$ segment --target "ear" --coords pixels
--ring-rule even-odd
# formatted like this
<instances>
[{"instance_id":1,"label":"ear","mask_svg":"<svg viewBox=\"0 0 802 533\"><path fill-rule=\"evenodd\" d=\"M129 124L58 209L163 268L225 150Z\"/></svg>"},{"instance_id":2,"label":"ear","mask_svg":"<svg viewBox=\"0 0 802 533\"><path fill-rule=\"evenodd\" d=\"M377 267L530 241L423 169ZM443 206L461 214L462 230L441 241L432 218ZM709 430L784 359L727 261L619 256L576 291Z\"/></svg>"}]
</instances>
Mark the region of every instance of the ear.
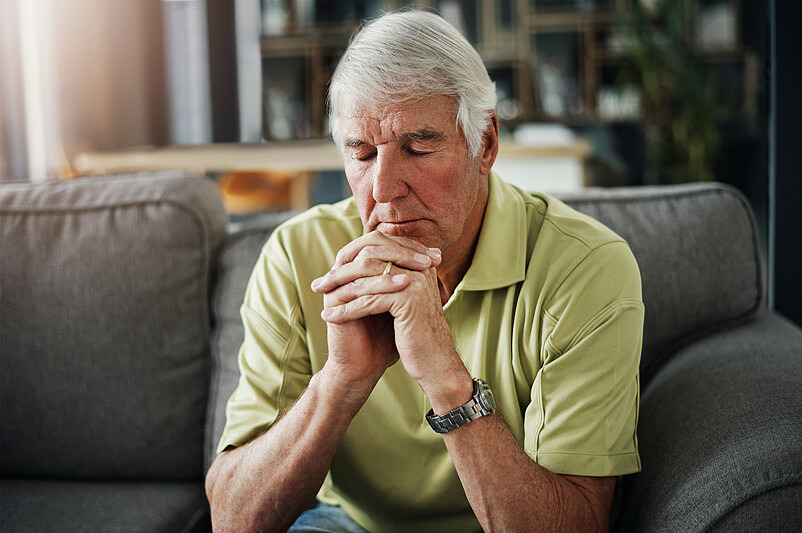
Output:
<instances>
[{"instance_id":1,"label":"ear","mask_svg":"<svg viewBox=\"0 0 802 533\"><path fill-rule=\"evenodd\" d=\"M499 130L498 119L495 111L491 111L487 127L483 135L483 143L477 156L480 172L483 176L489 174L497 156L499 147Z\"/></svg>"}]
</instances>

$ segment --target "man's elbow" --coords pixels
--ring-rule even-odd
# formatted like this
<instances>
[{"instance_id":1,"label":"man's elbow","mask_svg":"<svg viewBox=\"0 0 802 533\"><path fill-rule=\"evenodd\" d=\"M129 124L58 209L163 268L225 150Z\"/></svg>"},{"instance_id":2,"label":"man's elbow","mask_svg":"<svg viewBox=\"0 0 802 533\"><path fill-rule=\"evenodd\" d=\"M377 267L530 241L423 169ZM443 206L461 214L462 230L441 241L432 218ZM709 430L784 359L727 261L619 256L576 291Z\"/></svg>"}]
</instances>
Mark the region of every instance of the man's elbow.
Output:
<instances>
[{"instance_id":1,"label":"man's elbow","mask_svg":"<svg viewBox=\"0 0 802 533\"><path fill-rule=\"evenodd\" d=\"M223 524L231 523L226 515L226 503L223 495L231 492L225 488L225 480L227 476L230 478L230 474L226 474L226 452L223 452L214 460L206 475L205 482L205 488L206 494L210 507L213 530L216 532L224 531L228 528L223 527Z\"/></svg>"},{"instance_id":2,"label":"man's elbow","mask_svg":"<svg viewBox=\"0 0 802 533\"><path fill-rule=\"evenodd\" d=\"M209 470L206 475L205 480L205 490L206 496L210 504L213 505L214 499L214 490L217 480L218 472L219 468L219 464L216 459L212 464Z\"/></svg>"},{"instance_id":3,"label":"man's elbow","mask_svg":"<svg viewBox=\"0 0 802 533\"><path fill-rule=\"evenodd\" d=\"M562 476L573 485L576 498L578 504L576 517L580 520L581 526L580 530L587 531L605 532L609 531L609 518L616 482L614 477L598 478L570 476Z\"/></svg>"}]
</instances>

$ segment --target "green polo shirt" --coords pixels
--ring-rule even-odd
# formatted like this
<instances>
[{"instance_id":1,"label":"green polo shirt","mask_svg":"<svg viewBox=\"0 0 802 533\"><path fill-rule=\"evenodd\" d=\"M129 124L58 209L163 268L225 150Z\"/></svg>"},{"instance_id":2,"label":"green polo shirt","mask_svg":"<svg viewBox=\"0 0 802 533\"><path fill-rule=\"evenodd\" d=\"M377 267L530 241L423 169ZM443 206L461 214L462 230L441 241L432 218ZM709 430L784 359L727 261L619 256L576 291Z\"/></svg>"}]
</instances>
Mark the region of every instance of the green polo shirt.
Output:
<instances>
[{"instance_id":1,"label":"green polo shirt","mask_svg":"<svg viewBox=\"0 0 802 533\"><path fill-rule=\"evenodd\" d=\"M471 375L484 378L493 389L499 409L519 443L534 461L557 474L615 476L640 471L636 432L639 391L638 375L643 319L639 270L626 242L601 224L544 194L522 192L491 173L487 208L472 264L444 309L457 349ZM327 357L326 325L320 317L324 299L310 289L311 281L329 271L338 250L364 232L353 198L334 205L316 207L280 226L268 240L253 272L242 307L245 337L239 356L241 379L227 406L227 424L218 449L245 444L271 427L305 389L312 375L322 369ZM358 522L370 531L480 531L443 441L424 421L430 404L417 384L399 362L387 371L345 434L318 498L341 506Z\"/></svg>"}]
</instances>

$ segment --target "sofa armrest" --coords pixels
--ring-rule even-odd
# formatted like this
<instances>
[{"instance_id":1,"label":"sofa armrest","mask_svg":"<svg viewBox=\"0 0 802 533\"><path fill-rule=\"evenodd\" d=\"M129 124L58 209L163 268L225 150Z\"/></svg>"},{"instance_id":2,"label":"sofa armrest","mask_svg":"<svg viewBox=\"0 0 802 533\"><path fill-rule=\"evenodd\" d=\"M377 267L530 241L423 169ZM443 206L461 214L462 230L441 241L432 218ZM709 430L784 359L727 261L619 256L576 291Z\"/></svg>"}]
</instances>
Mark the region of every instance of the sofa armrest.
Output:
<instances>
[{"instance_id":1,"label":"sofa armrest","mask_svg":"<svg viewBox=\"0 0 802 533\"><path fill-rule=\"evenodd\" d=\"M802 387L802 331L775 314L763 310L754 320L738 327L709 336L682 349L654 378L642 394L638 436L644 471L626 479L618 528L624 531L789 530L802 530Z\"/></svg>"}]
</instances>

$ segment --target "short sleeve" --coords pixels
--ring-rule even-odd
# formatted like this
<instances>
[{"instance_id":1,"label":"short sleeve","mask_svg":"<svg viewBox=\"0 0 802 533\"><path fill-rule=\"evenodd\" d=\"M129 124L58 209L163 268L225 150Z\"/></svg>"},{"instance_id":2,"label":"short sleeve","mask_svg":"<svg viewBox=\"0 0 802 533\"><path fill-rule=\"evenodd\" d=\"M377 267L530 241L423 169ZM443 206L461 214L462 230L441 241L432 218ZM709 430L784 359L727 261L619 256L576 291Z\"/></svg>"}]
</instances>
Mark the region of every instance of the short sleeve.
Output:
<instances>
[{"instance_id":1,"label":"short sleeve","mask_svg":"<svg viewBox=\"0 0 802 533\"><path fill-rule=\"evenodd\" d=\"M636 436L639 396L639 371L644 311L638 267L625 242L617 241L604 244L590 251L565 277L547 300L542 320L541 366L531 390L531 402L525 413L525 449L534 460L555 473L594 476L618 476L639 471L641 467Z\"/></svg>"},{"instance_id":2,"label":"short sleeve","mask_svg":"<svg viewBox=\"0 0 802 533\"><path fill-rule=\"evenodd\" d=\"M263 248L249 281L241 311L244 328L244 340L238 355L240 378L237 387L227 403L225 427L217 449L218 453L230 446L240 446L266 432L294 402L307 387L312 374L306 343L305 329L297 287L287 254L274 233Z\"/></svg>"}]
</instances>

